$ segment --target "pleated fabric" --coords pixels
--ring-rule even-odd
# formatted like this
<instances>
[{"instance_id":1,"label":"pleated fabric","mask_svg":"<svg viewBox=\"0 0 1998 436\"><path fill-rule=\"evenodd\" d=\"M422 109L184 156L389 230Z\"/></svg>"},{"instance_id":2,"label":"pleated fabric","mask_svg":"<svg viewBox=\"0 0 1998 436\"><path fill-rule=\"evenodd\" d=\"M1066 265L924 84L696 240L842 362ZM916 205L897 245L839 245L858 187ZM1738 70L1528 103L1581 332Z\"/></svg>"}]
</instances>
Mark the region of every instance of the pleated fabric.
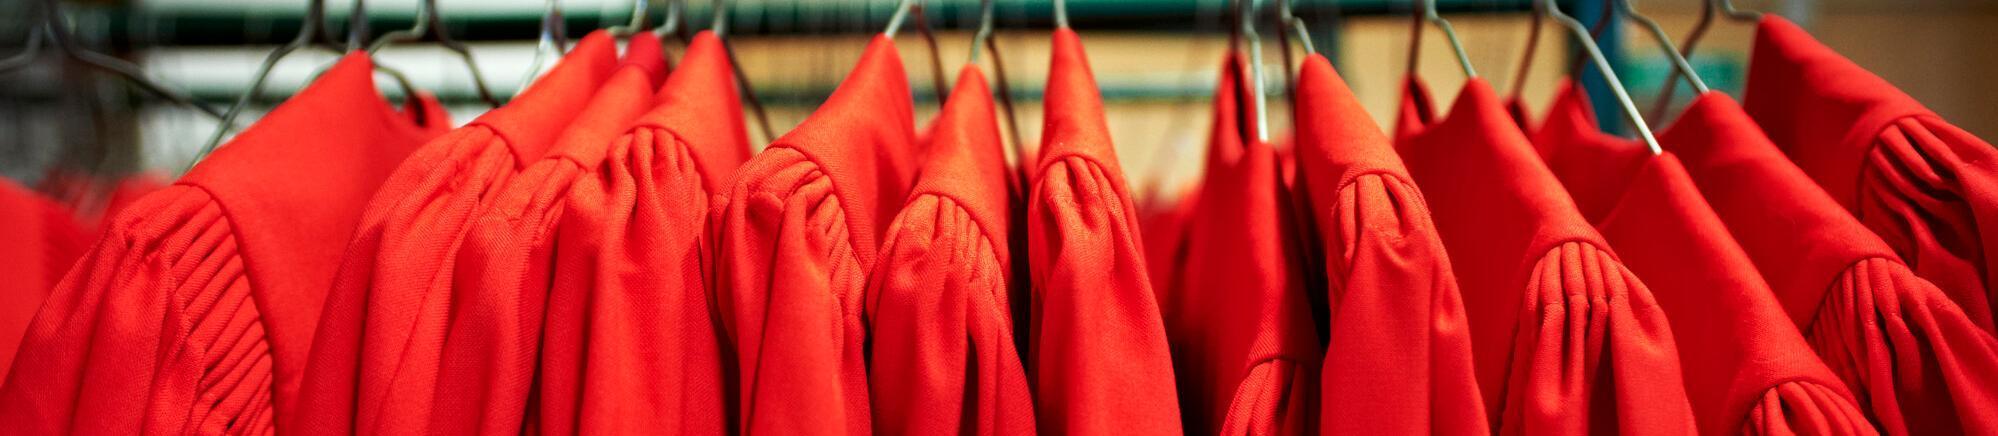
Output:
<instances>
[{"instance_id":1,"label":"pleated fabric","mask_svg":"<svg viewBox=\"0 0 1998 436\"><path fill-rule=\"evenodd\" d=\"M1319 431L1327 435L1416 434L1484 435L1491 430L1473 366L1473 348L1459 285L1425 199L1389 141L1326 59L1314 54L1305 59L1296 85L1297 171L1315 248L1325 278L1324 288L1310 291L1326 293L1328 333L1319 386Z\"/></svg>"},{"instance_id":2,"label":"pleated fabric","mask_svg":"<svg viewBox=\"0 0 1998 436\"><path fill-rule=\"evenodd\" d=\"M877 35L845 81L806 121L750 159L735 175L727 198L716 206L717 261L712 285L725 343L735 359L724 371L735 377L736 429L743 434L868 434L871 428L865 356L864 287L876 260L879 236L902 206L914 177L916 152L912 100L903 66L891 39Z\"/></svg>"},{"instance_id":3,"label":"pleated fabric","mask_svg":"<svg viewBox=\"0 0 1998 436\"><path fill-rule=\"evenodd\" d=\"M1532 136L1545 161L1633 272L1646 280L1677 336L1700 339L1680 341L1678 351L1685 385L1701 434L1876 434L1847 388L1813 352L1741 247L1735 242L1673 154L1652 155L1641 143L1602 133L1580 89L1571 82L1560 91L1542 129ZM1663 138L1674 138L1678 125L1661 132Z\"/></svg>"},{"instance_id":4,"label":"pleated fabric","mask_svg":"<svg viewBox=\"0 0 1998 436\"><path fill-rule=\"evenodd\" d=\"M292 430L273 425L299 409L308 347L341 252L359 220L364 202L407 154L451 124L439 106L425 95L400 114L377 95L367 54L352 53L169 187L144 197L113 219L107 232L51 294L26 335L7 383L0 391L0 422L18 434L268 434ZM427 126L411 121L420 113Z\"/></svg>"},{"instance_id":5,"label":"pleated fabric","mask_svg":"<svg viewBox=\"0 0 1998 436\"><path fill-rule=\"evenodd\" d=\"M1437 229L1452 258L1464 261L1452 264L1465 300L1479 384L1493 428L1500 434L1691 434L1696 432L1682 379L1672 330L1648 288L1622 264L1542 162L1484 80L1470 79L1447 119L1433 121L1427 110L1427 92L1411 77L1398 126L1397 147L1433 211Z\"/></svg>"},{"instance_id":6,"label":"pleated fabric","mask_svg":"<svg viewBox=\"0 0 1998 436\"><path fill-rule=\"evenodd\" d=\"M5 380L6 366L11 363L29 325L43 301L75 262L90 248L92 232L86 229L69 208L10 180L0 179L0 279L0 313L0 380Z\"/></svg>"},{"instance_id":7,"label":"pleated fabric","mask_svg":"<svg viewBox=\"0 0 1998 436\"><path fill-rule=\"evenodd\" d=\"M657 38L633 37L622 64L562 133L549 153L512 177L474 221L463 240L450 280L451 309L444 314L446 331L436 372L435 392L411 392L409 397L389 399L416 406L409 409L430 408L424 432L431 434L514 434L533 422L530 392L559 378L536 377L543 323L551 290L555 228L565 213L570 188L601 166L611 145L637 116L652 108L653 76L664 67ZM568 415L542 428L560 430L574 426ZM545 400L562 401L567 389L540 395Z\"/></svg>"},{"instance_id":8,"label":"pleated fabric","mask_svg":"<svg viewBox=\"0 0 1998 436\"><path fill-rule=\"evenodd\" d=\"M1014 338L1012 304L1024 287L1013 281L1014 255L1008 242L1013 234L1008 168L986 79L974 64L961 69L955 88L936 119L916 183L906 203L885 233L877 264L867 283L866 306L870 338L869 370L877 376L869 379L874 429L883 434L1033 435L1035 430L1033 399Z\"/></svg>"},{"instance_id":9,"label":"pleated fabric","mask_svg":"<svg viewBox=\"0 0 1998 436\"><path fill-rule=\"evenodd\" d=\"M724 434L729 424L718 329L711 314L705 272L714 265L706 230L712 204L734 170L749 158L749 143L728 59L718 38L706 31L694 36L680 64L653 97L655 105L611 144L605 159L590 175L576 180L554 234L553 264L539 360L538 403L534 405L540 434Z\"/></svg>"},{"instance_id":10,"label":"pleated fabric","mask_svg":"<svg viewBox=\"0 0 1998 436\"><path fill-rule=\"evenodd\" d=\"M1886 434L1991 434L1998 426L1998 341L1979 327L1934 285L1914 274L1881 239L1856 220L1778 151L1731 98L1717 93L1701 96L1683 113L1662 143L1681 158L1693 181L1767 281L1782 306L1819 356L1854 394L1871 420Z\"/></svg>"},{"instance_id":11,"label":"pleated fabric","mask_svg":"<svg viewBox=\"0 0 1998 436\"><path fill-rule=\"evenodd\" d=\"M361 215L360 225L343 254L313 343L299 412L287 418L296 433L336 435L425 432L450 310L455 305L448 292L458 249L476 216L524 166L542 157L618 64L615 42L606 32L596 32L580 40L555 67L507 104L418 148L382 185Z\"/></svg>"},{"instance_id":12,"label":"pleated fabric","mask_svg":"<svg viewBox=\"0 0 1998 436\"><path fill-rule=\"evenodd\" d=\"M1758 28L1742 105L1782 152L1886 243L1919 276L1935 284L1960 306L1971 321L1994 332L1993 307L1998 307L1998 237L1998 148L1951 124L1909 96L1820 43L1799 27L1775 15L1765 15Z\"/></svg>"},{"instance_id":13,"label":"pleated fabric","mask_svg":"<svg viewBox=\"0 0 1998 436\"><path fill-rule=\"evenodd\" d=\"M1045 110L1042 144L1029 195L1027 228L1031 282L1028 371L1035 389L1039 431L1056 434L1182 434L1170 349L1156 297L1150 284L1135 209L1110 139L1098 91L1078 37L1071 29L1058 28L1052 34L1052 57L1044 100Z\"/></svg>"},{"instance_id":14,"label":"pleated fabric","mask_svg":"<svg viewBox=\"0 0 1998 436\"><path fill-rule=\"evenodd\" d=\"M1276 157L1270 143L1255 138L1252 125L1255 109L1244 102L1243 61L1238 53L1227 55L1214 99L1214 128L1198 202L1185 230L1185 263L1175 273L1175 290L1162 295L1163 318L1171 348L1185 432L1196 434L1249 435L1300 435L1308 432L1318 362L1321 353L1304 291L1288 195L1282 190Z\"/></svg>"}]
</instances>

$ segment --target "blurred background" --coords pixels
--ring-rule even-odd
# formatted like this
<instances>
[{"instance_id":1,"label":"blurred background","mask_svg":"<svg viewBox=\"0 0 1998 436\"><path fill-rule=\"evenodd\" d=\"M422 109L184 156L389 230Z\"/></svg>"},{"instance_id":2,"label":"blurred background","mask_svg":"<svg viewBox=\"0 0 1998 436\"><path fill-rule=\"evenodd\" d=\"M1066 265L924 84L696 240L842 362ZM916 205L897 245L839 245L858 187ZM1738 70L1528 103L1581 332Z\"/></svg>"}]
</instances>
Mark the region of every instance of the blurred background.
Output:
<instances>
[{"instance_id":1,"label":"blurred background","mask_svg":"<svg viewBox=\"0 0 1998 436\"><path fill-rule=\"evenodd\" d=\"M81 174L110 179L145 171L171 177L187 165L218 126L211 116L154 97L128 81L61 54L39 30L55 4L67 45L132 62L144 77L212 109L224 109L246 91L260 63L273 49L294 37L306 17L307 0L6 0L0 3L0 56L16 55L35 42L43 49L0 73L0 174L33 187L51 174ZM1103 93L1116 147L1140 197L1172 196L1198 176L1210 122L1209 102L1229 40L1234 3L1223 0L1068 0L1072 26L1082 35ZM1964 129L1991 139L1998 131L1998 84L1987 78L1998 71L1998 0L1741 0L1740 9L1778 14L1805 27L1823 42L1901 88ZM891 0L740 0L727 3L732 44L775 133L780 134L809 115L846 73L872 35L880 32L897 5ZM1408 63L1414 3L1408 0L1292 0L1290 7L1304 21L1319 52L1331 58L1377 122L1388 125ZM1517 92L1532 114L1539 114L1571 71L1577 47L1567 33L1547 22L1531 59L1524 57L1533 20L1526 0L1437 0L1439 12L1453 23L1478 74L1509 94L1523 62L1533 65ZM548 3L540 0L435 0L442 29L469 47L476 70L499 100L516 92L530 72ZM1040 91L1047 65L1052 0L996 0L996 37L1021 137L1033 144L1040 131ZM936 110L934 77L953 78L965 61L980 11L977 0L928 0L921 17L937 41L934 56L923 33L907 27L896 38L916 92L919 123ZM375 58L449 104L456 123L465 123L487 108L464 61L431 40L387 47ZM1670 70L1664 54L1641 27L1612 18L1600 38L1614 70L1649 116ZM1718 19L1691 61L1713 88L1739 96L1755 26ZM305 50L285 58L238 125L245 125L295 91L336 58L329 50ZM1453 100L1465 77L1436 27L1425 27L1418 70L1442 105ZM628 0L562 0L556 3L569 38L629 21L636 5ZM1275 0L1264 0L1260 26L1273 132L1286 132L1283 54L1274 20ZM1639 0L1632 3L1680 42L1702 15L1702 0ZM373 34L410 27L419 16L419 0L378 0L365 2L364 22ZM326 25L342 36L355 16L353 0L327 0ZM1606 5L1600 0L1559 0L1562 10L1592 24ZM684 3L688 28L709 29L714 4L708 0ZM1603 120L1621 120L1600 81L1585 81ZM646 8L650 23L661 23L670 4L655 0ZM394 81L382 80L383 93L399 99ZM769 139L752 124L751 138L759 145ZM979 62L990 76L996 66L988 55ZM1604 122L1607 131L1629 130L1619 122ZM1681 105L1691 93L1681 88L1675 95Z\"/></svg>"}]
</instances>

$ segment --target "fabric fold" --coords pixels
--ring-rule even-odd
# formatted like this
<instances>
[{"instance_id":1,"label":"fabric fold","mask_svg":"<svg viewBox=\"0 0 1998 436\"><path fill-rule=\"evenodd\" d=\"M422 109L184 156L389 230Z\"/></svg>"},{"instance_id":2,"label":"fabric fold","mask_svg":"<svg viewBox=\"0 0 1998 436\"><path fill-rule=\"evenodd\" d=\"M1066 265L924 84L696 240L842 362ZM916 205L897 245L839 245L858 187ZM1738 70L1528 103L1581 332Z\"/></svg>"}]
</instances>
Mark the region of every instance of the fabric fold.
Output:
<instances>
[{"instance_id":1,"label":"fabric fold","mask_svg":"<svg viewBox=\"0 0 1998 436\"><path fill-rule=\"evenodd\" d=\"M1008 241L1014 234L1006 163L990 92L976 65L966 65L958 76L956 87L935 123L919 176L907 202L885 233L879 261L867 283L867 317L870 321L870 373L883 375L869 379L874 429L884 434L1034 435L1035 429L1033 399L1015 341L1012 306L1024 284L1013 281L1014 254Z\"/></svg>"},{"instance_id":2,"label":"fabric fold","mask_svg":"<svg viewBox=\"0 0 1998 436\"><path fill-rule=\"evenodd\" d=\"M1446 119L1427 119L1426 93L1411 77L1398 131L1398 150L1435 213L1436 228L1452 259L1466 260L1452 265L1464 295L1478 378L1493 427L1499 434L1571 434L1612 431L1627 434L1694 434L1693 414L1684 389L1672 329L1649 289L1621 263L1596 230L1590 227L1485 82L1475 78L1468 83Z\"/></svg>"},{"instance_id":3,"label":"fabric fold","mask_svg":"<svg viewBox=\"0 0 1998 436\"><path fill-rule=\"evenodd\" d=\"M1571 84L1558 97L1544 127L1534 137L1543 157L1579 205L1633 272L1645 279L1677 335L1701 340L1680 342L1678 350L1686 390L1702 434L1748 433L1753 434L1875 434L1850 392L1810 348L1744 251L1733 239L1673 154L1651 155L1641 143L1600 132L1584 97ZM1672 139L1676 125L1661 133Z\"/></svg>"},{"instance_id":4,"label":"fabric fold","mask_svg":"<svg viewBox=\"0 0 1998 436\"><path fill-rule=\"evenodd\" d=\"M309 398L301 393L309 346L341 251L360 218L363 203L406 155L449 125L428 95L419 95L415 110L399 113L376 93L368 56L352 52L300 92L221 147L173 185L136 200L108 222L105 234L52 292L28 330L0 398L0 419L13 432L28 434L92 434L221 433L263 434L292 431L279 420L302 410ZM414 113L422 113L431 124L415 124Z\"/></svg>"},{"instance_id":5,"label":"fabric fold","mask_svg":"<svg viewBox=\"0 0 1998 436\"><path fill-rule=\"evenodd\" d=\"M422 145L382 183L361 215L360 224L341 259L312 346L303 392L304 404L287 422L300 434L338 435L425 432L442 349L451 302L448 291L460 244L478 215L524 167L541 158L618 65L614 40L605 32L595 32L579 41L559 63L509 103ZM413 396L422 400L388 400Z\"/></svg>"},{"instance_id":6,"label":"fabric fold","mask_svg":"<svg viewBox=\"0 0 1998 436\"><path fill-rule=\"evenodd\" d=\"M1428 205L1390 143L1326 59L1316 55L1305 58L1297 87L1297 170L1303 204L1318 239L1312 243L1324 270L1326 294L1328 338L1320 374L1319 430L1324 434L1489 434L1490 427L1473 364L1473 352L1462 295Z\"/></svg>"},{"instance_id":7,"label":"fabric fold","mask_svg":"<svg viewBox=\"0 0 1998 436\"><path fill-rule=\"evenodd\" d=\"M706 271L713 266L706 229L713 201L737 166L749 158L749 146L728 60L717 37L704 31L693 38L680 65L653 97L655 107L639 117L621 137L611 142L606 159L588 176L575 181L554 236L554 254L539 363L538 430L543 434L723 434L730 424L719 336L708 299Z\"/></svg>"},{"instance_id":8,"label":"fabric fold","mask_svg":"<svg viewBox=\"0 0 1998 436\"><path fill-rule=\"evenodd\" d=\"M736 174L725 200L716 207L717 262L712 286L725 340L734 357L727 370L738 379L734 398L739 416L734 431L749 434L867 434L871 427L864 346L867 336L862 317L867 273L875 266L879 235L900 208L914 176L915 138L911 90L892 40L877 35L853 71L826 102L803 123L749 160Z\"/></svg>"},{"instance_id":9,"label":"fabric fold","mask_svg":"<svg viewBox=\"0 0 1998 436\"><path fill-rule=\"evenodd\" d=\"M1235 435L1262 434L1300 435L1308 433L1318 362L1322 353L1304 288L1288 195L1283 190L1275 151L1251 131L1256 108L1244 101L1244 61L1238 53L1228 54L1214 100L1214 126L1199 203L1187 223L1185 242L1186 259L1173 280L1175 289L1162 295L1163 318L1173 355L1185 431L1190 433Z\"/></svg>"},{"instance_id":10,"label":"fabric fold","mask_svg":"<svg viewBox=\"0 0 1998 436\"><path fill-rule=\"evenodd\" d=\"M1998 267L1998 247L1998 148L1949 123L1911 97L1822 44L1794 24L1774 15L1766 15L1758 26L1742 106L1783 153L1895 252L1917 275L1935 284L1983 329L1995 333L1993 307L1998 305L1998 279L1991 276Z\"/></svg>"},{"instance_id":11,"label":"fabric fold","mask_svg":"<svg viewBox=\"0 0 1998 436\"><path fill-rule=\"evenodd\" d=\"M1028 199L1027 230L1031 282L1028 369L1035 391L1039 431L1056 434L1182 434L1171 355L1155 292L1149 280L1135 208L1109 136L1099 92L1075 32L1061 27L1053 33L1053 51L1045 100L1043 137Z\"/></svg>"},{"instance_id":12,"label":"fabric fold","mask_svg":"<svg viewBox=\"0 0 1998 436\"><path fill-rule=\"evenodd\" d=\"M1679 156L1700 191L1770 285L1777 299L1822 360L1850 389L1870 419L1886 434L1980 434L1998 431L1998 389L1998 341L1976 324L1936 286L1919 277L1896 257L1883 241L1845 211L1774 146L1731 98L1713 93L1694 101L1660 143Z\"/></svg>"}]
</instances>

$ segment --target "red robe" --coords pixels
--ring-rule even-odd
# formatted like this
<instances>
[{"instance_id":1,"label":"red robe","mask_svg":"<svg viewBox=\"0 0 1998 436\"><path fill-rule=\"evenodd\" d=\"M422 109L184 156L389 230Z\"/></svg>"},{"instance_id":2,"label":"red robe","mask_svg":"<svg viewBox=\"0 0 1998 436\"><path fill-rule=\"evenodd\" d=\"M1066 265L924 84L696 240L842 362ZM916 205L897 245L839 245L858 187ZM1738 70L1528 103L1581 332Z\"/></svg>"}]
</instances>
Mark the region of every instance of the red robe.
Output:
<instances>
[{"instance_id":1,"label":"red robe","mask_svg":"<svg viewBox=\"0 0 1998 436\"><path fill-rule=\"evenodd\" d=\"M106 234L49 297L30 329L5 388L0 388L0 422L18 434L274 433L274 423L302 409L307 351L341 252L362 216L362 205L404 157L450 124L440 107L426 97L414 100L418 105L400 114L378 97L367 55L354 52L212 155L173 185L145 197L114 218ZM414 124L408 111L422 111L429 125Z\"/></svg>"},{"instance_id":2,"label":"red robe","mask_svg":"<svg viewBox=\"0 0 1998 436\"><path fill-rule=\"evenodd\" d=\"M1326 60L1316 55L1305 58L1296 87L1297 171L1315 251L1325 273L1325 293L1329 311L1327 344L1320 376L1320 432L1329 435L1380 434L1433 434L1484 435L1491 431L1473 367L1472 343L1459 286L1426 202L1386 137Z\"/></svg>"},{"instance_id":3,"label":"red robe","mask_svg":"<svg viewBox=\"0 0 1998 436\"><path fill-rule=\"evenodd\" d=\"M1080 42L1074 31L1062 27L1053 31L1053 54L1046 88L1043 139L1028 199L1027 228L1031 282L1028 365L1035 391L1040 431L1055 434L1181 434L1181 426L1171 356L1159 308L1149 280L1132 200L1110 140L1097 87L1087 64Z\"/></svg>"},{"instance_id":4,"label":"red robe","mask_svg":"<svg viewBox=\"0 0 1998 436\"><path fill-rule=\"evenodd\" d=\"M25 332L43 301L75 262L91 246L90 234L68 208L9 180L0 179L0 279L0 324L0 380L5 380L6 366L11 363Z\"/></svg>"},{"instance_id":5,"label":"red robe","mask_svg":"<svg viewBox=\"0 0 1998 436\"><path fill-rule=\"evenodd\" d=\"M1189 217L1185 239L1185 263L1175 270L1175 290L1161 295L1164 315L1187 433L1236 435L1259 434L1299 435L1309 433L1313 389L1321 351L1304 287L1287 192L1283 189L1275 153L1268 142L1249 137L1254 109L1243 100L1243 62L1238 53L1228 55L1215 96L1214 128L1198 205Z\"/></svg>"},{"instance_id":6,"label":"red robe","mask_svg":"<svg viewBox=\"0 0 1998 436\"><path fill-rule=\"evenodd\" d=\"M462 242L451 276L451 311L441 315L448 319L433 392L408 392L407 396L386 398L392 409L431 409L425 432L432 434L497 434L518 432L530 418L530 393L537 384L537 362L549 294L556 224L563 218L570 188L602 165L611 143L641 114L652 108L653 76L664 67L657 39L642 35L632 41L622 65L596 93L545 156L512 177L476 219ZM571 415L548 417L542 430L560 432L575 425ZM573 399L574 389L543 390L539 398L555 401Z\"/></svg>"},{"instance_id":7,"label":"red robe","mask_svg":"<svg viewBox=\"0 0 1998 436\"><path fill-rule=\"evenodd\" d=\"M914 175L915 141L912 100L906 74L891 39L877 35L853 71L826 102L803 123L746 162L736 174L726 199L717 205L715 228L717 259L712 286L726 347L735 354L725 371L736 377L736 431L745 434L868 434L871 428L866 364L863 351L867 336L862 317L867 272L875 266L879 235L902 205Z\"/></svg>"},{"instance_id":8,"label":"red robe","mask_svg":"<svg viewBox=\"0 0 1998 436\"><path fill-rule=\"evenodd\" d=\"M1992 434L1998 431L1998 340L1980 328L1933 284L1916 276L1882 240L1844 210L1800 170L1786 160L1731 98L1711 93L1695 101L1680 117L1664 145L1679 157L1709 203L1767 281L1778 300L1819 356L1850 387L1872 421L1888 434Z\"/></svg>"},{"instance_id":9,"label":"red robe","mask_svg":"<svg viewBox=\"0 0 1998 436\"><path fill-rule=\"evenodd\" d=\"M1940 287L1976 323L1994 332L1994 308L1998 302L1998 229L1998 148L1949 123L1898 89L1831 50L1787 20L1766 14L1758 29L1743 102L1744 109L1762 127L1774 144L1862 223L1883 239L1916 274Z\"/></svg>"},{"instance_id":10,"label":"red robe","mask_svg":"<svg viewBox=\"0 0 1998 436\"><path fill-rule=\"evenodd\" d=\"M387 398L428 397L433 390L451 300L446 292L460 242L478 213L523 166L540 158L618 64L614 42L607 32L597 32L579 41L562 61L511 102L422 146L382 184L361 216L361 223L341 260L312 349L300 412L287 419L298 433L335 435L424 432L429 411L424 402L390 402Z\"/></svg>"},{"instance_id":11,"label":"red robe","mask_svg":"<svg viewBox=\"0 0 1998 436\"><path fill-rule=\"evenodd\" d=\"M714 265L706 232L713 197L723 189L736 168L749 158L749 144L728 58L719 39L705 31L695 36L680 64L654 98L655 106L614 142L600 166L569 189L566 208L556 229L552 281L539 361L539 429L542 434L723 434L729 424L718 332L710 313L705 272Z\"/></svg>"},{"instance_id":12,"label":"red robe","mask_svg":"<svg viewBox=\"0 0 1998 436\"><path fill-rule=\"evenodd\" d=\"M1035 430L1033 399L1014 339L1012 301L1019 298L1013 276L1011 201L1008 170L989 89L976 66L965 66L958 78L956 87L938 117L913 191L885 235L877 264L868 281L866 305L870 328L869 372L881 375L870 379L873 427L885 434L1033 435Z\"/></svg>"},{"instance_id":13,"label":"red robe","mask_svg":"<svg viewBox=\"0 0 1998 436\"><path fill-rule=\"evenodd\" d=\"M1500 434L1569 434L1615 432L1625 434L1694 434L1693 415L1683 386L1673 333L1650 291L1618 258L1543 164L1487 83L1475 78L1466 85L1448 119L1430 120L1426 92L1411 78L1398 130L1398 148L1434 213L1435 225L1451 257L1465 299L1479 383L1493 427Z\"/></svg>"},{"instance_id":14,"label":"red robe","mask_svg":"<svg viewBox=\"0 0 1998 436\"><path fill-rule=\"evenodd\" d=\"M1536 146L1587 216L1618 251L1628 267L1647 281L1677 336L1693 339L1680 342L1678 351L1688 394L1702 434L1876 434L1847 388L1812 351L1758 271L1700 194L1676 156L1669 153L1653 156L1640 143L1600 132L1580 89L1569 85L1559 94L1543 128L1533 136ZM1660 141L1678 140L1685 136L1677 125L1660 133Z\"/></svg>"}]
</instances>

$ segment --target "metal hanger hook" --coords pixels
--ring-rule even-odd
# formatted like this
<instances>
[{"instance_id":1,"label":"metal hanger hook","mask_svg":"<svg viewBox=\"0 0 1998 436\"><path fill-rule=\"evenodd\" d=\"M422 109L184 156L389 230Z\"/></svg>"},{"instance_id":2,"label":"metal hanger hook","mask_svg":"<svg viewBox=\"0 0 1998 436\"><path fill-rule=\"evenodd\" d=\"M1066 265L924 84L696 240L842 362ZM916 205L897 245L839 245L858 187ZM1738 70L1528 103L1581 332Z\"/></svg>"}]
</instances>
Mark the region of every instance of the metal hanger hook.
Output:
<instances>
[{"instance_id":1,"label":"metal hanger hook","mask_svg":"<svg viewBox=\"0 0 1998 436\"><path fill-rule=\"evenodd\" d=\"M1655 155L1663 152L1649 126L1636 108L1635 103L1607 60L1600 48L1591 37L1586 27L1577 20L1561 11L1553 0L1540 0L1543 4L1546 14L1558 23L1569 30L1601 73L1620 103L1629 122L1635 127L1648 150Z\"/></svg>"}]
</instances>

